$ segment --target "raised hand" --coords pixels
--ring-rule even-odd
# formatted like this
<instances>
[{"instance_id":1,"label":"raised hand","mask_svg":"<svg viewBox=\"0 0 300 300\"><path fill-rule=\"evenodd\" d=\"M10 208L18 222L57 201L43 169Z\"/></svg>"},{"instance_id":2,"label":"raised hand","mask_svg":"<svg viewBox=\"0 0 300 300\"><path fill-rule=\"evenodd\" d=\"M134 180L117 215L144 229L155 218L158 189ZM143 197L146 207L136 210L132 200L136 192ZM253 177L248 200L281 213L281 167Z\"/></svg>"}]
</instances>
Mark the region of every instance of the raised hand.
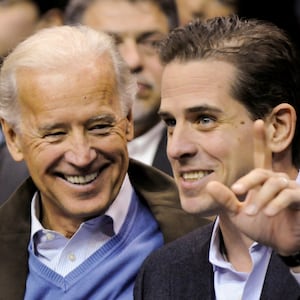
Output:
<instances>
[{"instance_id":1,"label":"raised hand","mask_svg":"<svg viewBox=\"0 0 300 300\"><path fill-rule=\"evenodd\" d=\"M229 188L218 182L210 182L207 186L207 192L222 206L221 213L227 214L235 225L245 234L252 239L266 245L271 246L274 250L283 255L291 255L300 250L300 187L295 180L291 180L286 173L273 172L272 167L272 154L267 145L263 120L257 120L254 124L254 169L246 175L238 180Z\"/></svg>"}]
</instances>

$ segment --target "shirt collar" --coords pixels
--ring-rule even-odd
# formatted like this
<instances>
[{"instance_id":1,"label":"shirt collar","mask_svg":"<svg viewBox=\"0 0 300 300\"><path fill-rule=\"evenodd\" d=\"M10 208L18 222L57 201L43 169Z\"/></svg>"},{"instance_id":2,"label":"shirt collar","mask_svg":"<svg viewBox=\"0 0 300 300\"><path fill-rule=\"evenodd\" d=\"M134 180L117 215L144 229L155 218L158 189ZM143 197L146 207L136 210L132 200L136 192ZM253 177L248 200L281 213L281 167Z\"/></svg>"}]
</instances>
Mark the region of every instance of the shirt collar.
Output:
<instances>
[{"instance_id":1,"label":"shirt collar","mask_svg":"<svg viewBox=\"0 0 300 300\"><path fill-rule=\"evenodd\" d=\"M214 225L211 239L210 243L209 256L209 260L212 265L213 265L214 271L216 266L222 267L226 267L231 266L231 263L227 261L227 260L222 252L221 254L220 246L221 240L220 234L219 217L217 217ZM249 252L253 249L260 247L258 243L254 241L250 247Z\"/></svg>"},{"instance_id":2,"label":"shirt collar","mask_svg":"<svg viewBox=\"0 0 300 300\"><path fill-rule=\"evenodd\" d=\"M133 192L133 188L130 182L128 174L126 174L126 175L121 188L116 198L112 203L108 209L105 214L106 215L110 216L113 220L113 225L115 233L119 232L125 220L129 207L131 200L131 199Z\"/></svg>"},{"instance_id":3,"label":"shirt collar","mask_svg":"<svg viewBox=\"0 0 300 300\"><path fill-rule=\"evenodd\" d=\"M113 228L115 235L119 232L124 222L130 205L133 188L130 182L128 174L126 175L120 190L116 198L112 203L104 215L110 217L113 221ZM36 192L33 197L31 205L31 216L32 220L31 223L32 227L31 232L31 239L39 230L46 230L39 221L40 215L39 216L40 209L39 192ZM98 222L99 217L94 218L83 223L93 224L94 222L95 226Z\"/></svg>"},{"instance_id":4,"label":"shirt collar","mask_svg":"<svg viewBox=\"0 0 300 300\"><path fill-rule=\"evenodd\" d=\"M154 142L152 141L158 138L156 137L160 137L160 133L164 130L165 126L163 122L161 121L156 125L144 134L140 136L135 138L131 141L128 144L128 148L133 150L134 149L145 150L145 146L146 147L150 144Z\"/></svg>"},{"instance_id":5,"label":"shirt collar","mask_svg":"<svg viewBox=\"0 0 300 300\"><path fill-rule=\"evenodd\" d=\"M215 268L216 265L226 265L227 263L224 258L220 250L220 232L219 221L219 217L217 217L213 227L212 237L211 237L209 254L209 258L210 264L211 262L214 268Z\"/></svg>"},{"instance_id":6,"label":"shirt collar","mask_svg":"<svg viewBox=\"0 0 300 300\"><path fill-rule=\"evenodd\" d=\"M0 146L1 146L6 143L5 142L4 136L1 129L0 130Z\"/></svg>"}]
</instances>

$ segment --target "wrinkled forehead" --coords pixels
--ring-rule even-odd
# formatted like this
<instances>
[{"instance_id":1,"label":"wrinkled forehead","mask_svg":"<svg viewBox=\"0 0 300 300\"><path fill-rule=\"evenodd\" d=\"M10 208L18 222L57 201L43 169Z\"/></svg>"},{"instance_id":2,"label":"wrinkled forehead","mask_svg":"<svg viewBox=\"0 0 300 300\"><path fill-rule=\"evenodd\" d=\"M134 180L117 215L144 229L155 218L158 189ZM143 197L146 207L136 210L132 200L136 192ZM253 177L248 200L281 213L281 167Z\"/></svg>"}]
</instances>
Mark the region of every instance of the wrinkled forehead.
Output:
<instances>
[{"instance_id":1,"label":"wrinkled forehead","mask_svg":"<svg viewBox=\"0 0 300 300\"><path fill-rule=\"evenodd\" d=\"M17 82L19 99L20 103L26 103L29 105L42 106L47 105L52 107L54 106L66 105L66 109L71 109L70 105L75 104L79 104L81 100L87 104L92 102L96 99L104 103L117 99L118 92L115 73L111 61L109 57L103 57L91 61L83 59L82 61L73 64L68 67L64 66L46 70L40 69L20 68L17 72ZM117 101L114 105L120 104Z\"/></svg>"}]
</instances>

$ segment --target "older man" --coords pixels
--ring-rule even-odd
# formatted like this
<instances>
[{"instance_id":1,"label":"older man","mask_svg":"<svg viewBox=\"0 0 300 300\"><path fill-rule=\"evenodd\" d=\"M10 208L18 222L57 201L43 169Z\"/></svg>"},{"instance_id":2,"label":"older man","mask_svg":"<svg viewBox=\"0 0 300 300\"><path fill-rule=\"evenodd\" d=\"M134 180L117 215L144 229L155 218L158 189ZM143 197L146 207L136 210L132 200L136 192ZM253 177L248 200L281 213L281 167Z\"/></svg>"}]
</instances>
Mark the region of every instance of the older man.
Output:
<instances>
[{"instance_id":1,"label":"older man","mask_svg":"<svg viewBox=\"0 0 300 300\"><path fill-rule=\"evenodd\" d=\"M146 255L166 242L172 240L200 225L206 221L190 217L180 209L176 189L170 177L150 167L129 160L126 143L133 138L133 125L131 108L136 89L135 81L116 49L113 40L108 36L85 27L61 26L40 31L17 46L4 62L0 76L0 116L8 147L15 161L25 160L31 176L0 209L0 289L2 299L132 299L132 287L137 272Z\"/></svg>"}]
</instances>

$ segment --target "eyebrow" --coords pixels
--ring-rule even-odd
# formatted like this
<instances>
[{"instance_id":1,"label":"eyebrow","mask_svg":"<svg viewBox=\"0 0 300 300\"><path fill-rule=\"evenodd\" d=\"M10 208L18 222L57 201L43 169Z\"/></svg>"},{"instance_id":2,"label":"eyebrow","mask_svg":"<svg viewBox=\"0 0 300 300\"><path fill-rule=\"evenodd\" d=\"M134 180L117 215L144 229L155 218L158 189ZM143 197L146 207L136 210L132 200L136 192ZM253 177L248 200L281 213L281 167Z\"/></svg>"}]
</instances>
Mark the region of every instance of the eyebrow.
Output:
<instances>
[{"instance_id":1,"label":"eyebrow","mask_svg":"<svg viewBox=\"0 0 300 300\"><path fill-rule=\"evenodd\" d=\"M108 121L112 122L116 121L116 119L114 115L109 114L106 114L102 115L98 115L89 119L88 121L87 119L87 123L93 122L96 121Z\"/></svg>"},{"instance_id":2,"label":"eyebrow","mask_svg":"<svg viewBox=\"0 0 300 300\"><path fill-rule=\"evenodd\" d=\"M187 114L192 113L201 113L208 112L217 113L221 113L222 111L222 110L216 107L215 107L208 105L202 105L200 106L196 106L185 109L185 113ZM159 110L158 113L162 118L165 117L170 116L170 113L166 112L162 111L164 110Z\"/></svg>"},{"instance_id":3,"label":"eyebrow","mask_svg":"<svg viewBox=\"0 0 300 300\"><path fill-rule=\"evenodd\" d=\"M49 132L56 129L62 128L66 126L64 123L55 123L57 124L53 124L47 125L47 124L38 128L38 132L42 133L47 132Z\"/></svg>"},{"instance_id":4,"label":"eyebrow","mask_svg":"<svg viewBox=\"0 0 300 300\"><path fill-rule=\"evenodd\" d=\"M197 106L189 108L188 108L184 111L187 113L204 112L209 112L207 111L211 112L220 113L222 112L222 110L216 107L208 105L200 105L202 106Z\"/></svg>"}]
</instances>

